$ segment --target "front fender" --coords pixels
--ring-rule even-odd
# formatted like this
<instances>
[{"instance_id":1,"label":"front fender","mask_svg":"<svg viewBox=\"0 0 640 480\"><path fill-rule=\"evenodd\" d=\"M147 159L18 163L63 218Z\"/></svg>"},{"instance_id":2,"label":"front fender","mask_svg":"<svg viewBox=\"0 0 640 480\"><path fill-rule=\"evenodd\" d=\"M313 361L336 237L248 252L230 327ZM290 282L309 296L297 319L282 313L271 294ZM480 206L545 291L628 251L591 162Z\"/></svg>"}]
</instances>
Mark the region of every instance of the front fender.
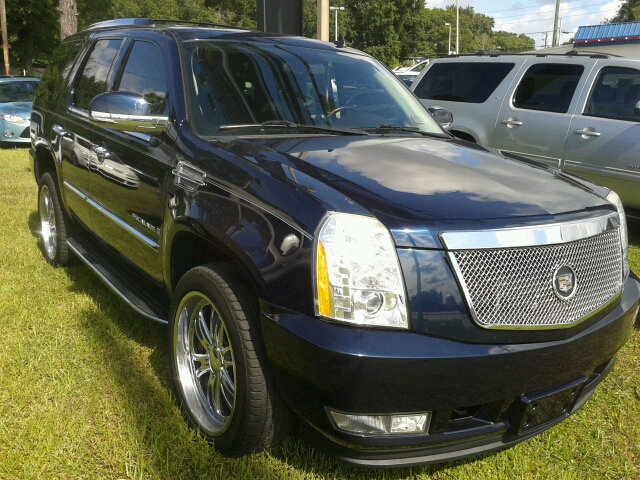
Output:
<instances>
[{"instance_id":1,"label":"front fender","mask_svg":"<svg viewBox=\"0 0 640 480\"><path fill-rule=\"evenodd\" d=\"M203 252L189 252L192 257L208 261L227 258L243 269L253 280L263 301L306 314L313 313L311 258L312 260L312 242L308 234L282 219L274 212L268 211L210 183L194 192L181 192L177 195L169 212L170 218L166 241L166 249L172 260L166 263L165 278L172 278L175 260L179 254L175 249L185 245L202 245L197 242L183 242L182 235L192 235L202 240L208 247L196 247L211 249L210 255L203 256Z\"/></svg>"}]
</instances>

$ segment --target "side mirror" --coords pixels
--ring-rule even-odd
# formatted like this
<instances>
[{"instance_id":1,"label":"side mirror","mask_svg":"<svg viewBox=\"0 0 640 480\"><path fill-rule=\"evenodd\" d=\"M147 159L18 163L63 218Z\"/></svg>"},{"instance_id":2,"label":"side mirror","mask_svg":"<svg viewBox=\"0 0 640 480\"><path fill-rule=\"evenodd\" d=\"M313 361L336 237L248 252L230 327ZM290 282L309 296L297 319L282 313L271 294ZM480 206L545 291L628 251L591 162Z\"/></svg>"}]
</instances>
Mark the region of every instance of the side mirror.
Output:
<instances>
[{"instance_id":1,"label":"side mirror","mask_svg":"<svg viewBox=\"0 0 640 480\"><path fill-rule=\"evenodd\" d=\"M447 109L442 107L435 106L433 107L429 107L428 110L434 118L444 129L448 130L453 122L453 116L452 112Z\"/></svg>"},{"instance_id":2,"label":"side mirror","mask_svg":"<svg viewBox=\"0 0 640 480\"><path fill-rule=\"evenodd\" d=\"M95 96L89 104L89 118L95 125L120 131L145 134L157 134L163 131L169 118L150 114L150 104L142 95L126 92L108 92Z\"/></svg>"},{"instance_id":3,"label":"side mirror","mask_svg":"<svg viewBox=\"0 0 640 480\"><path fill-rule=\"evenodd\" d=\"M640 117L640 101L635 105L634 110L634 114L636 117Z\"/></svg>"}]
</instances>

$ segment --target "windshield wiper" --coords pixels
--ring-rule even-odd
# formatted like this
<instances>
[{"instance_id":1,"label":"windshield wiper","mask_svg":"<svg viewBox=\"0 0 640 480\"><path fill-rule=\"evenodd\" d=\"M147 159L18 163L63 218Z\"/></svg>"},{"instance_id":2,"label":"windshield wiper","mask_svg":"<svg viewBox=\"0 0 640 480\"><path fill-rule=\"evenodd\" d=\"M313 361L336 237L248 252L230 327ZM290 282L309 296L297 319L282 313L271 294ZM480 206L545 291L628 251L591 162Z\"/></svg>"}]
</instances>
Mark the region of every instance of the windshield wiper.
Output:
<instances>
[{"instance_id":1,"label":"windshield wiper","mask_svg":"<svg viewBox=\"0 0 640 480\"><path fill-rule=\"evenodd\" d=\"M261 123L251 124L243 124L221 125L219 130L251 129L282 128L296 130L303 130L346 135L358 135L356 136L368 135L368 133L363 130L357 129L342 129L312 125L297 124L286 120L269 120Z\"/></svg>"},{"instance_id":2,"label":"windshield wiper","mask_svg":"<svg viewBox=\"0 0 640 480\"><path fill-rule=\"evenodd\" d=\"M434 136L440 138L449 138L443 134L432 132L428 132L422 131L417 127L408 126L403 126L396 124L382 124L375 127L376 132L399 131L421 134L420 135L424 136ZM371 127L372 128L364 128L367 130L372 130L375 128Z\"/></svg>"}]
</instances>

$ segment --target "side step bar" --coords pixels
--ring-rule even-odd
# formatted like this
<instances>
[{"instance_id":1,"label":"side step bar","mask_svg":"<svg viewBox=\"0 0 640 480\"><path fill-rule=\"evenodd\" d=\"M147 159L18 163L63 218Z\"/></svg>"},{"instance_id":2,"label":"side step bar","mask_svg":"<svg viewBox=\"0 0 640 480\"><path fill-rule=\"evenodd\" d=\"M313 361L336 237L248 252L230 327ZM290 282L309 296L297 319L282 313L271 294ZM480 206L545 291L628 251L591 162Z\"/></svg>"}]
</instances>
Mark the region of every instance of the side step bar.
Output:
<instances>
[{"instance_id":1,"label":"side step bar","mask_svg":"<svg viewBox=\"0 0 640 480\"><path fill-rule=\"evenodd\" d=\"M167 317L169 308L169 302L164 293L147 282L129 268L123 268L122 262L117 255L100 246L96 242L84 237L67 238L67 243L72 252L96 274L116 294L138 313L151 320L164 324L168 323ZM120 268L113 267L118 264Z\"/></svg>"}]
</instances>

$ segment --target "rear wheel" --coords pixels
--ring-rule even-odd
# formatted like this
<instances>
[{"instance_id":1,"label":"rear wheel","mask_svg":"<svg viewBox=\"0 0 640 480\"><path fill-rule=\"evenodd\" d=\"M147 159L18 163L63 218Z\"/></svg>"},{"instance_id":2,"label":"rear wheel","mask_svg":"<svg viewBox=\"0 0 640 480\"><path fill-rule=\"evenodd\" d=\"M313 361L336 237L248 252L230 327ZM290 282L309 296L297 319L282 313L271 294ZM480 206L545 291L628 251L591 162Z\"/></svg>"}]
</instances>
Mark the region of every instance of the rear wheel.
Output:
<instances>
[{"instance_id":1,"label":"rear wheel","mask_svg":"<svg viewBox=\"0 0 640 480\"><path fill-rule=\"evenodd\" d=\"M69 251L67 243L67 238L69 226L69 222L60 197L57 182L52 173L48 172L43 174L39 182L38 211L41 242L42 250L46 260L52 265L63 266L69 262Z\"/></svg>"},{"instance_id":2,"label":"rear wheel","mask_svg":"<svg viewBox=\"0 0 640 480\"><path fill-rule=\"evenodd\" d=\"M239 456L261 450L286 437L291 427L291 414L278 393L267 365L257 325L257 311L247 285L237 278L227 264L212 264L194 268L186 273L176 287L170 318L170 343L172 379L176 395L189 424L196 429L222 453L232 456Z\"/></svg>"}]
</instances>

